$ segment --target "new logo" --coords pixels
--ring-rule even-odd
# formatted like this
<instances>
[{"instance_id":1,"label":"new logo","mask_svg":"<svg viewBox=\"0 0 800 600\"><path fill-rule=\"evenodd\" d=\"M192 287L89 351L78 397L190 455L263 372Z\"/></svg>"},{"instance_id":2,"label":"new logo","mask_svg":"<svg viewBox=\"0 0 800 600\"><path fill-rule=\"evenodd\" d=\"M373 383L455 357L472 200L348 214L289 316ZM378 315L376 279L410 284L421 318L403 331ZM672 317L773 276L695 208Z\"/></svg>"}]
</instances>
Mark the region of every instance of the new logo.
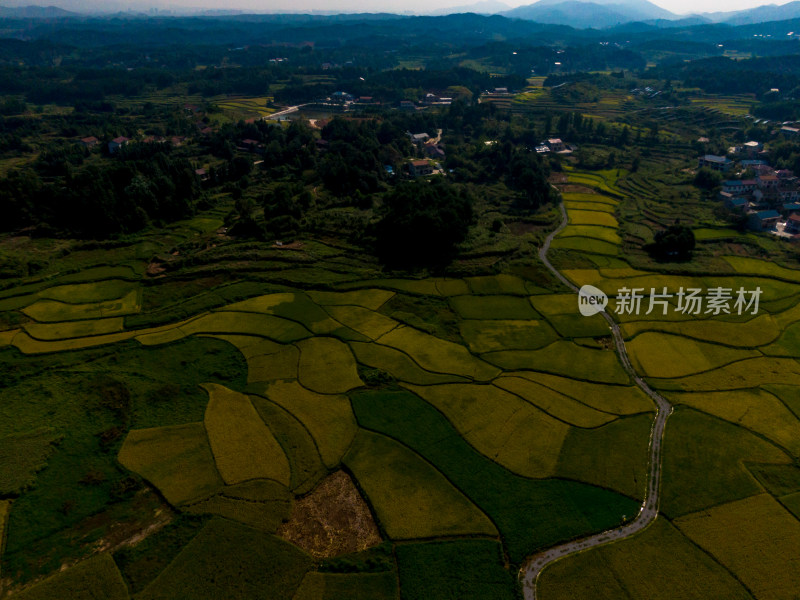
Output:
<instances>
[{"instance_id":1,"label":"new logo","mask_svg":"<svg viewBox=\"0 0 800 600\"><path fill-rule=\"evenodd\" d=\"M608 303L608 297L602 290L590 285L585 285L580 288L578 295L578 307L581 314L587 317L603 312Z\"/></svg>"}]
</instances>

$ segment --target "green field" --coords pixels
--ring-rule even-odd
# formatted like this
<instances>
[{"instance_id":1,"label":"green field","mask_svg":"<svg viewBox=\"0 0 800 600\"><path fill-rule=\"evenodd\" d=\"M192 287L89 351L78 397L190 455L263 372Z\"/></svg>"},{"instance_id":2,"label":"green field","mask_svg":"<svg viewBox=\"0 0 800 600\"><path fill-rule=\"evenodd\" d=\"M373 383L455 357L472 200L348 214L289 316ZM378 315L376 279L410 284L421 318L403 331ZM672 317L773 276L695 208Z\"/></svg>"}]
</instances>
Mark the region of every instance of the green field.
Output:
<instances>
[{"instance_id":1,"label":"green field","mask_svg":"<svg viewBox=\"0 0 800 600\"><path fill-rule=\"evenodd\" d=\"M352 471L359 485L370 499L380 524L390 539L424 539L456 535L481 534L489 536L496 535L496 530L489 519L483 514L440 473L411 450L386 436L362 431L357 436L343 463Z\"/></svg>"},{"instance_id":2,"label":"green field","mask_svg":"<svg viewBox=\"0 0 800 600\"><path fill-rule=\"evenodd\" d=\"M291 598L312 564L311 558L294 546L275 537L223 519L214 519L194 538L138 597L147 600L163 599L168 600L223 597L231 599L248 599Z\"/></svg>"},{"instance_id":3,"label":"green field","mask_svg":"<svg viewBox=\"0 0 800 600\"><path fill-rule=\"evenodd\" d=\"M505 567L500 548L496 541L484 540L462 540L464 541L432 542L417 544L405 544L397 546L397 557L400 583L403 600L423 600L429 598L457 598L465 600L510 600L518 596L513 574ZM463 577L453 577L449 568L456 563L465 571Z\"/></svg>"},{"instance_id":4,"label":"green field","mask_svg":"<svg viewBox=\"0 0 800 600\"><path fill-rule=\"evenodd\" d=\"M513 562L519 561L537 549L571 537L578 531L601 530L620 522L623 514L633 514L638 508L637 502L594 486L557 479L532 480L515 475L474 450L443 417L439 412L419 398L407 392L375 392L355 395L352 401L361 426L391 436L415 451L437 468L495 523Z\"/></svg>"},{"instance_id":5,"label":"green field","mask_svg":"<svg viewBox=\"0 0 800 600\"><path fill-rule=\"evenodd\" d=\"M790 457L776 446L766 441L743 428L690 409L677 408L664 437L664 454L663 475L664 491L660 509L668 516L673 517L705 509L711 506L744 498L762 491L762 487L745 466L744 461L769 464L783 464L791 461Z\"/></svg>"},{"instance_id":6,"label":"green field","mask_svg":"<svg viewBox=\"0 0 800 600\"><path fill-rule=\"evenodd\" d=\"M753 597L729 572L697 547L665 519L659 519L643 533L630 539L561 560L545 570L540 577L538 593L543 600L570 600L574 598L646 598L654 600L681 598L688 600L745 600ZM636 568L630 568L635 562Z\"/></svg>"}]
</instances>

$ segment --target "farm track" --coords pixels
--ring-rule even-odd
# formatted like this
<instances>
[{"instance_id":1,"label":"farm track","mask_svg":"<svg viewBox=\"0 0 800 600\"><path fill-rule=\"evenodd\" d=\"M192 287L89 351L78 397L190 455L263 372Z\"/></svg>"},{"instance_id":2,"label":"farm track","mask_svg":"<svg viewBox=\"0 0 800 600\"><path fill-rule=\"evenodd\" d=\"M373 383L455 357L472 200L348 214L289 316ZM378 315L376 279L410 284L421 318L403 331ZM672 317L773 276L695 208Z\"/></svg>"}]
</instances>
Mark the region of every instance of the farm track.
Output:
<instances>
[{"instance_id":1,"label":"farm track","mask_svg":"<svg viewBox=\"0 0 800 600\"><path fill-rule=\"evenodd\" d=\"M659 510L663 436L667 419L672 411L672 406L665 398L651 389L637 373L630 362L624 341L618 325L607 312L603 310L602 314L611 329L616 349L624 368L636 385L656 403L657 413L652 426L649 447L650 455L645 499L637 515L633 520L618 527L552 547L530 557L521 570L525 600L537 600L536 584L540 573L553 562L565 557L612 542L619 541L632 536L648 527L657 517ZM562 203L561 207L562 221L559 227L547 237L539 252L539 257L547 268L563 283L571 290L577 293L578 288L554 267L547 257L551 242L568 224L567 212Z\"/></svg>"}]
</instances>

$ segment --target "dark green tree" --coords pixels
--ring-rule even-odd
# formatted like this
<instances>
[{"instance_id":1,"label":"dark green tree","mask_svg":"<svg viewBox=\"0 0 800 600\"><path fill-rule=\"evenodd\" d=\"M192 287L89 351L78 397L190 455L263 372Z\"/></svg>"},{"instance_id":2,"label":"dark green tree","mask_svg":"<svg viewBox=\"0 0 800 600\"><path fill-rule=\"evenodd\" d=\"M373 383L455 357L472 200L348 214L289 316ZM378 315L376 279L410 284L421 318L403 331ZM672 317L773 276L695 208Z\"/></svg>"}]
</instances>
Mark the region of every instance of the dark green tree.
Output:
<instances>
[{"instance_id":1,"label":"dark green tree","mask_svg":"<svg viewBox=\"0 0 800 600\"><path fill-rule=\"evenodd\" d=\"M400 184L387 196L381 209L382 216L375 229L376 247L379 257L387 266L400 268L440 267L449 263L455 256L458 244L465 240L473 217L472 202L465 190L456 188L442 179L435 179L431 182L418 181Z\"/></svg>"}]
</instances>

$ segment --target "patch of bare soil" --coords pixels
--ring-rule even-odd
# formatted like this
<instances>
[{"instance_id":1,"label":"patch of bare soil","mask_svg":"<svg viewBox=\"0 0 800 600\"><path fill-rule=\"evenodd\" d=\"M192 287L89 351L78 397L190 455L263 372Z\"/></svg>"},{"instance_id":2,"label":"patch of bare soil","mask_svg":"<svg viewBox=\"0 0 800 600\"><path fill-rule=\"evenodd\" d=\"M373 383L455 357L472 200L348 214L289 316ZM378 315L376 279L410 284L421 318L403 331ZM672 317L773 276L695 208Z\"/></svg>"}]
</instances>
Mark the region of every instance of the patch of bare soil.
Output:
<instances>
[{"instance_id":1,"label":"patch of bare soil","mask_svg":"<svg viewBox=\"0 0 800 600\"><path fill-rule=\"evenodd\" d=\"M299 250L304 246L303 242L295 241L290 243L277 242L272 245L272 248L276 249L287 250Z\"/></svg>"},{"instance_id":2,"label":"patch of bare soil","mask_svg":"<svg viewBox=\"0 0 800 600\"><path fill-rule=\"evenodd\" d=\"M555 184L565 183L568 181L568 177L566 174L559 172L552 172L548 179L550 183Z\"/></svg>"},{"instance_id":3,"label":"patch of bare soil","mask_svg":"<svg viewBox=\"0 0 800 600\"><path fill-rule=\"evenodd\" d=\"M324 479L309 495L295 502L290 519L278 529L277 535L295 544L317 558L327 558L360 551L378 545L382 540L369 508L349 476L344 471L337 471Z\"/></svg>"},{"instance_id":4,"label":"patch of bare soil","mask_svg":"<svg viewBox=\"0 0 800 600\"><path fill-rule=\"evenodd\" d=\"M160 274L166 271L164 263L154 261L149 264L146 272L148 276L155 276Z\"/></svg>"},{"instance_id":5,"label":"patch of bare soil","mask_svg":"<svg viewBox=\"0 0 800 600\"><path fill-rule=\"evenodd\" d=\"M594 194L598 193L594 189L576 184L560 185L559 190L563 193L573 193Z\"/></svg>"},{"instance_id":6,"label":"patch of bare soil","mask_svg":"<svg viewBox=\"0 0 800 600\"><path fill-rule=\"evenodd\" d=\"M506 225L510 232L514 235L518 236L539 231L545 228L539 225L517 221L515 222L507 222Z\"/></svg>"}]
</instances>

